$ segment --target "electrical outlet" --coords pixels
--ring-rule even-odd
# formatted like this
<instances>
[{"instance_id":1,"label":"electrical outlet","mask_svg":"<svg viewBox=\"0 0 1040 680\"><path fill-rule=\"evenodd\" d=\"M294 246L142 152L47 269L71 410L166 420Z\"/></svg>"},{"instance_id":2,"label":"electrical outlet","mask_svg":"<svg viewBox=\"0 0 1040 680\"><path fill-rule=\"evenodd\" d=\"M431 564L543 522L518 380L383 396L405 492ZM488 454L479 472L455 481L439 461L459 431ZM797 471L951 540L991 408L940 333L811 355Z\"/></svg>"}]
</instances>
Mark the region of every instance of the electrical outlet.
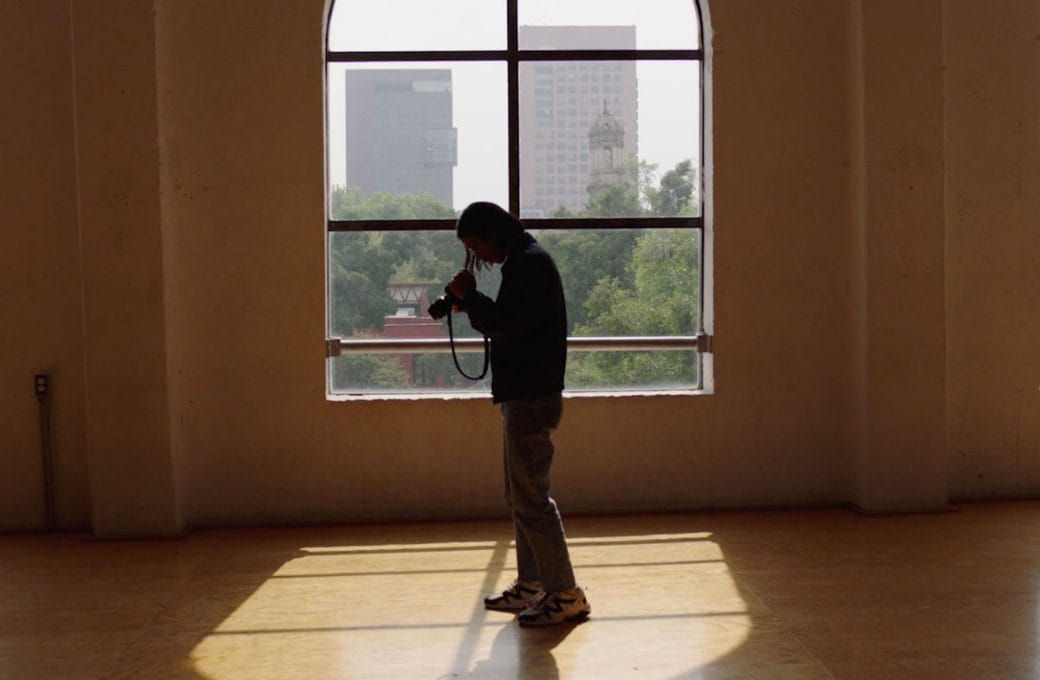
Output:
<instances>
[{"instance_id":1,"label":"electrical outlet","mask_svg":"<svg viewBox=\"0 0 1040 680\"><path fill-rule=\"evenodd\" d=\"M48 390L48 376L45 374L36 374L34 377L34 394L37 396L43 396L47 394Z\"/></svg>"}]
</instances>

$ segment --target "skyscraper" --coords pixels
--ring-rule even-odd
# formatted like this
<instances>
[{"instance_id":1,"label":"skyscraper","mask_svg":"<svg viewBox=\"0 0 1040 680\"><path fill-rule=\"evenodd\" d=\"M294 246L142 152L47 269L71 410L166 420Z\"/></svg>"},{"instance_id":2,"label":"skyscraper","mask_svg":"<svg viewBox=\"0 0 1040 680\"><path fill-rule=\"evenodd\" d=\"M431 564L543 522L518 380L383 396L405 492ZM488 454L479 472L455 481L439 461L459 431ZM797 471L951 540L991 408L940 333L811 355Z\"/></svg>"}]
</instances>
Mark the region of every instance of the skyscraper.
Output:
<instances>
[{"instance_id":1,"label":"skyscraper","mask_svg":"<svg viewBox=\"0 0 1040 680\"><path fill-rule=\"evenodd\" d=\"M410 70L367 69L346 71L346 185L359 190L363 197L373 192L406 193L427 193L449 207L453 206L453 169L457 163L457 132L453 125L452 86L451 70L445 69L414 69Z\"/></svg>"},{"instance_id":2,"label":"skyscraper","mask_svg":"<svg viewBox=\"0 0 1040 680\"><path fill-rule=\"evenodd\" d=\"M522 64L519 74L520 100L520 147L521 217L548 217L560 206L575 212L582 210L587 202L590 178L589 129L606 107L624 131L622 157L638 154L637 89L635 63L631 61L536 61ZM527 49L636 49L635 26L519 26L520 45Z\"/></svg>"}]
</instances>

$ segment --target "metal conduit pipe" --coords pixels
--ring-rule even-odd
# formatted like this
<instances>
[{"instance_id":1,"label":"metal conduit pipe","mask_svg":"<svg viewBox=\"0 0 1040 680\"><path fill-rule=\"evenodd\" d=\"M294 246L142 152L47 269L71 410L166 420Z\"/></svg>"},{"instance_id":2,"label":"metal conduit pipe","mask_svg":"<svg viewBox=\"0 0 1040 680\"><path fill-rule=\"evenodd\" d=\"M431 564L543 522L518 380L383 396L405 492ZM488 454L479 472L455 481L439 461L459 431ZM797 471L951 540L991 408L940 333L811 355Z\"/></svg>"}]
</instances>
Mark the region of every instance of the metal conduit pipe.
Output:
<instances>
[{"instance_id":1,"label":"metal conduit pipe","mask_svg":"<svg viewBox=\"0 0 1040 680\"><path fill-rule=\"evenodd\" d=\"M47 374L35 374L34 379L34 393L39 404L41 449L45 526L47 531L54 531L56 527L56 516L53 471L53 452L51 438L50 414L48 394L49 390L49 380Z\"/></svg>"},{"instance_id":2,"label":"metal conduit pipe","mask_svg":"<svg viewBox=\"0 0 1040 680\"><path fill-rule=\"evenodd\" d=\"M711 336L704 334L689 336L588 337L571 337L567 339L567 348L572 351L634 351L657 350L692 350L702 353L711 353ZM449 339L353 339L334 338L327 340L326 357L335 357L343 354L391 352L405 354L417 354L451 352ZM483 338L455 338L456 351L462 353L483 351Z\"/></svg>"}]
</instances>

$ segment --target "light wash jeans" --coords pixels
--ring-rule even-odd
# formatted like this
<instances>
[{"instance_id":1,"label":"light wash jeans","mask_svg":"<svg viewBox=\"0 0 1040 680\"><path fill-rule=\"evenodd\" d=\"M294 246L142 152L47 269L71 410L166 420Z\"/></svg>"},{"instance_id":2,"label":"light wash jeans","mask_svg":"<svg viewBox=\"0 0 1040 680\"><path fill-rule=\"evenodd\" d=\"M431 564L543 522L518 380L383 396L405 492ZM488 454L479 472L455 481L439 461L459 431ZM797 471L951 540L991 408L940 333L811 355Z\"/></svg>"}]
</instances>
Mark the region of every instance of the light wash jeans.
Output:
<instances>
[{"instance_id":1,"label":"light wash jeans","mask_svg":"<svg viewBox=\"0 0 1040 680\"><path fill-rule=\"evenodd\" d=\"M519 579L527 581L541 580L544 592L557 592L575 587L575 580L560 515L555 501L550 495L550 471L554 450L550 434L559 424L562 413L562 398L559 394L539 399L502 402L504 448L505 499L513 514Z\"/></svg>"}]
</instances>

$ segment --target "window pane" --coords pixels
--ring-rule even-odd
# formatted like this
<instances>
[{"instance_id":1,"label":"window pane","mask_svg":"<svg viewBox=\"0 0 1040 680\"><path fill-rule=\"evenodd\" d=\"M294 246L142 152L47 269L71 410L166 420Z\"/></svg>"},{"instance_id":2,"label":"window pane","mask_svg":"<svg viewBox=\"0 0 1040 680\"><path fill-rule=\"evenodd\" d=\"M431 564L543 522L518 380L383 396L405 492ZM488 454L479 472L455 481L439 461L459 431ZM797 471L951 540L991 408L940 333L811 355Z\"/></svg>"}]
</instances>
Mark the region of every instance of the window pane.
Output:
<instances>
[{"instance_id":1,"label":"window pane","mask_svg":"<svg viewBox=\"0 0 1040 680\"><path fill-rule=\"evenodd\" d=\"M368 0L336 0L329 23L328 44L331 51L468 50L506 49L505 1L473 0L382 0L375 2Z\"/></svg>"},{"instance_id":2,"label":"window pane","mask_svg":"<svg viewBox=\"0 0 1040 680\"><path fill-rule=\"evenodd\" d=\"M464 250L452 231L422 231L376 232L335 232L329 235L329 311L331 336L347 339L383 338L388 339L449 339L447 319L433 320L427 312L428 305L443 293L445 284L464 262ZM489 390L490 374L478 384L459 376L449 352L422 354L395 353L369 354L346 353L332 361L332 386L335 393L378 393L432 390ZM481 372L483 353L459 349L458 357L464 371L474 377ZM495 268L478 274L478 288L492 297L496 296L501 278L499 270ZM481 337L472 328L465 314L453 314L453 334L458 338Z\"/></svg>"},{"instance_id":3,"label":"window pane","mask_svg":"<svg viewBox=\"0 0 1040 680\"><path fill-rule=\"evenodd\" d=\"M469 380L460 375L455 366L450 352L419 354L347 354L334 358L331 363L331 384L333 394L412 394L454 392L490 395L491 375L490 369L484 378L478 381ZM458 351L456 356L463 371L474 377L480 375L483 367L483 348L468 352ZM460 323L467 325L463 315Z\"/></svg>"},{"instance_id":4,"label":"window pane","mask_svg":"<svg viewBox=\"0 0 1040 680\"><path fill-rule=\"evenodd\" d=\"M556 231L532 232L555 260L560 271L567 301L568 335L576 337L671 336L694 335L700 328L699 289L700 231L691 229L620 229L612 230Z\"/></svg>"},{"instance_id":5,"label":"window pane","mask_svg":"<svg viewBox=\"0 0 1040 680\"><path fill-rule=\"evenodd\" d=\"M519 44L521 49L693 49L700 48L699 26L693 0L569 0L563 3L556 0L519 0L518 17L520 26Z\"/></svg>"},{"instance_id":6,"label":"window pane","mask_svg":"<svg viewBox=\"0 0 1040 680\"><path fill-rule=\"evenodd\" d=\"M700 387L700 355L693 350L675 350L671 351L611 351L569 352L566 385L567 391L576 392L609 389L619 390L632 389L648 390L693 389Z\"/></svg>"},{"instance_id":7,"label":"window pane","mask_svg":"<svg viewBox=\"0 0 1040 680\"><path fill-rule=\"evenodd\" d=\"M526 62L520 64L520 215L528 218L576 215L595 217L700 215L697 170L700 160L700 61L569 61L565 62Z\"/></svg>"},{"instance_id":8,"label":"window pane","mask_svg":"<svg viewBox=\"0 0 1040 680\"><path fill-rule=\"evenodd\" d=\"M554 258L560 269L568 305L568 335L579 337L656 336L694 335L700 327L699 291L700 231L683 228L532 232ZM463 260L462 250L452 232L338 232L330 235L330 311L332 336L346 338L449 338L445 320L432 320L425 310ZM388 353L380 354L345 354L332 362L332 382L334 392L363 392L483 390L491 383L474 384L458 375L449 353L410 354ZM566 384L574 389L696 387L700 355L688 350L665 351L571 351ZM496 296L501 274L497 267L480 275L478 287L492 297ZM482 353L459 351L460 363L470 376L480 373ZM455 337L478 337L463 313L454 316Z\"/></svg>"},{"instance_id":9,"label":"window pane","mask_svg":"<svg viewBox=\"0 0 1040 680\"><path fill-rule=\"evenodd\" d=\"M669 336L692 335L700 328L699 291L700 230L683 229L620 229L531 232L553 257L559 267L567 301L569 335L581 337L620 336ZM344 338L448 338L445 322L432 320L427 313L428 305L443 292L444 285L461 266L465 255L453 232L405 231L397 232L341 232L329 234L331 335ZM479 274L478 289L492 297L496 296L501 274L497 267ZM457 337L477 337L464 316L454 329Z\"/></svg>"},{"instance_id":10,"label":"window pane","mask_svg":"<svg viewBox=\"0 0 1040 680\"><path fill-rule=\"evenodd\" d=\"M488 200L508 204L506 85L505 66L499 63L330 64L328 67L328 168L331 219L393 219L450 217L474 200Z\"/></svg>"},{"instance_id":11,"label":"window pane","mask_svg":"<svg viewBox=\"0 0 1040 680\"><path fill-rule=\"evenodd\" d=\"M421 354L346 354L331 360L331 384L333 394L412 394L452 392L490 395L491 371L480 381L472 381L461 376L455 366L450 352ZM613 390L645 390L694 389L700 386L700 355L691 350L665 351L571 351L568 355L568 368L565 380L567 392ZM483 368L483 349L479 348L474 351L459 351L456 355L462 369L470 376L478 376Z\"/></svg>"},{"instance_id":12,"label":"window pane","mask_svg":"<svg viewBox=\"0 0 1040 680\"><path fill-rule=\"evenodd\" d=\"M448 338L446 322L432 319L427 313L428 305L443 293L444 286L463 264L465 252L453 231L404 231L388 232L372 231L368 232L334 232L329 235L329 278L330 330L333 336L344 338ZM492 296L497 294L500 273L496 268L478 274L478 289ZM463 315L454 330L457 337L477 337Z\"/></svg>"}]
</instances>

